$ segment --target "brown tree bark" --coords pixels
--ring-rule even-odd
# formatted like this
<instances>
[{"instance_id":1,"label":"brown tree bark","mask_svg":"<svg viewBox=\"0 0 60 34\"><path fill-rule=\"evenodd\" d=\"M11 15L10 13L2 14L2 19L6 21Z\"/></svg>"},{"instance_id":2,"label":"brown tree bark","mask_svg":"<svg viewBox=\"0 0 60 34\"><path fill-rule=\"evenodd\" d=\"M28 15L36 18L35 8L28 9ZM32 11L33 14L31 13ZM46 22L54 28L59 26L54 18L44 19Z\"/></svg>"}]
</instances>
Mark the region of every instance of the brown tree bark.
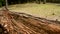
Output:
<instances>
[{"instance_id":1,"label":"brown tree bark","mask_svg":"<svg viewBox=\"0 0 60 34\"><path fill-rule=\"evenodd\" d=\"M38 17L37 17L24 13L12 12L5 10L2 11L1 9L0 14L0 21L1 19L0 23L2 26L2 28L3 26L5 30L6 28L6 33L5 31L1 33L7 34L5 33L10 34L60 34L60 21L49 20L44 18Z\"/></svg>"}]
</instances>

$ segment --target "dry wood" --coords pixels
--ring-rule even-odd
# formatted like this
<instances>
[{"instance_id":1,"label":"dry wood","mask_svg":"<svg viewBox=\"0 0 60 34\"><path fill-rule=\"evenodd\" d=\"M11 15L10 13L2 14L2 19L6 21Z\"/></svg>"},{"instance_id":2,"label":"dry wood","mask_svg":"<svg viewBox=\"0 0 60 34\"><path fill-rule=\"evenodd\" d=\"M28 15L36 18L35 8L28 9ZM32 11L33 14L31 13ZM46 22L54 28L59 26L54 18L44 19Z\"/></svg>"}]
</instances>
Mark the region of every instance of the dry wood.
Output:
<instances>
[{"instance_id":1,"label":"dry wood","mask_svg":"<svg viewBox=\"0 0 60 34\"><path fill-rule=\"evenodd\" d=\"M0 33L3 34L60 34L60 22L58 21L48 20L44 18L36 17L28 14L22 13L13 12L6 10L1 10L0 13L0 24L2 27L3 30L4 28L3 32ZM0 26L0 28L1 28L1 27Z\"/></svg>"}]
</instances>

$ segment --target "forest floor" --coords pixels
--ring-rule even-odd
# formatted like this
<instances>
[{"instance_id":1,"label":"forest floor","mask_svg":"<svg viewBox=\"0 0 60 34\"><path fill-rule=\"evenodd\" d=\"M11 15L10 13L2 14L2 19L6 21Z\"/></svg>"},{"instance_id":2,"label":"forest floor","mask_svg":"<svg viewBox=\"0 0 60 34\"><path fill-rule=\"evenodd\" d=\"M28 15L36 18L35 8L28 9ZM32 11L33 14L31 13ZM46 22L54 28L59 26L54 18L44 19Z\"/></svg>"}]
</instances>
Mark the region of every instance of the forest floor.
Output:
<instances>
[{"instance_id":1,"label":"forest floor","mask_svg":"<svg viewBox=\"0 0 60 34\"><path fill-rule=\"evenodd\" d=\"M9 7L8 7L10 11L19 12L26 13L34 16L41 17L52 20L54 20L58 19L60 22L60 4L54 3L48 3L44 4L40 3L42 4L31 3L27 3L25 4L19 4L9 5ZM0 9L1 9L1 8L0 7Z\"/></svg>"},{"instance_id":2,"label":"forest floor","mask_svg":"<svg viewBox=\"0 0 60 34\"><path fill-rule=\"evenodd\" d=\"M10 4L9 9L13 11L21 12L29 14L40 17L46 18L52 20L56 20L57 18L60 22L60 4L55 4L51 3L41 4L31 3L27 3L25 4L19 4L11 5Z\"/></svg>"}]
</instances>

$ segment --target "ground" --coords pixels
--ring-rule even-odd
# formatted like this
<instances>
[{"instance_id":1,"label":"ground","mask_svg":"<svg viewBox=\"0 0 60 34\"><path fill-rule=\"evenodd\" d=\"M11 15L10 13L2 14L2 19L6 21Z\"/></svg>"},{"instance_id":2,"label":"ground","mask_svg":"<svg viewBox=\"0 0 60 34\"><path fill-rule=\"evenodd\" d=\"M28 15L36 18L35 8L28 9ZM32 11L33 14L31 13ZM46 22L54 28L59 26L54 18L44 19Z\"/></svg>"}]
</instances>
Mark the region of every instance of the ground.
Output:
<instances>
[{"instance_id":1,"label":"ground","mask_svg":"<svg viewBox=\"0 0 60 34\"><path fill-rule=\"evenodd\" d=\"M45 18L50 19L56 20L57 18L60 22L60 5L58 4L51 3L41 4L31 3L27 3L25 4L21 4L11 5L10 4L9 9L13 11L22 12L36 16Z\"/></svg>"}]
</instances>

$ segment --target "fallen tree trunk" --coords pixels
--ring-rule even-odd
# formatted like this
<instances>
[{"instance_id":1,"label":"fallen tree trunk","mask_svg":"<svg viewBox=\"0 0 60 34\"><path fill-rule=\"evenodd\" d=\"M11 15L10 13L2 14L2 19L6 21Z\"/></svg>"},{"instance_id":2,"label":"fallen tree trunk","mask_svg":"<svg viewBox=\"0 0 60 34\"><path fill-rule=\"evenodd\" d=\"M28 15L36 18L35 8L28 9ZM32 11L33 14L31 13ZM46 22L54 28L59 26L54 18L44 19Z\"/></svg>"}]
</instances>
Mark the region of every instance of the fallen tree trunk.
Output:
<instances>
[{"instance_id":1,"label":"fallen tree trunk","mask_svg":"<svg viewBox=\"0 0 60 34\"><path fill-rule=\"evenodd\" d=\"M1 10L0 13L0 25L3 27L4 31L0 34L60 34L60 22L58 21L48 20L44 18L36 17L28 14L22 13L13 12L6 10ZM1 27L1 29L2 29L2 28Z\"/></svg>"}]
</instances>

